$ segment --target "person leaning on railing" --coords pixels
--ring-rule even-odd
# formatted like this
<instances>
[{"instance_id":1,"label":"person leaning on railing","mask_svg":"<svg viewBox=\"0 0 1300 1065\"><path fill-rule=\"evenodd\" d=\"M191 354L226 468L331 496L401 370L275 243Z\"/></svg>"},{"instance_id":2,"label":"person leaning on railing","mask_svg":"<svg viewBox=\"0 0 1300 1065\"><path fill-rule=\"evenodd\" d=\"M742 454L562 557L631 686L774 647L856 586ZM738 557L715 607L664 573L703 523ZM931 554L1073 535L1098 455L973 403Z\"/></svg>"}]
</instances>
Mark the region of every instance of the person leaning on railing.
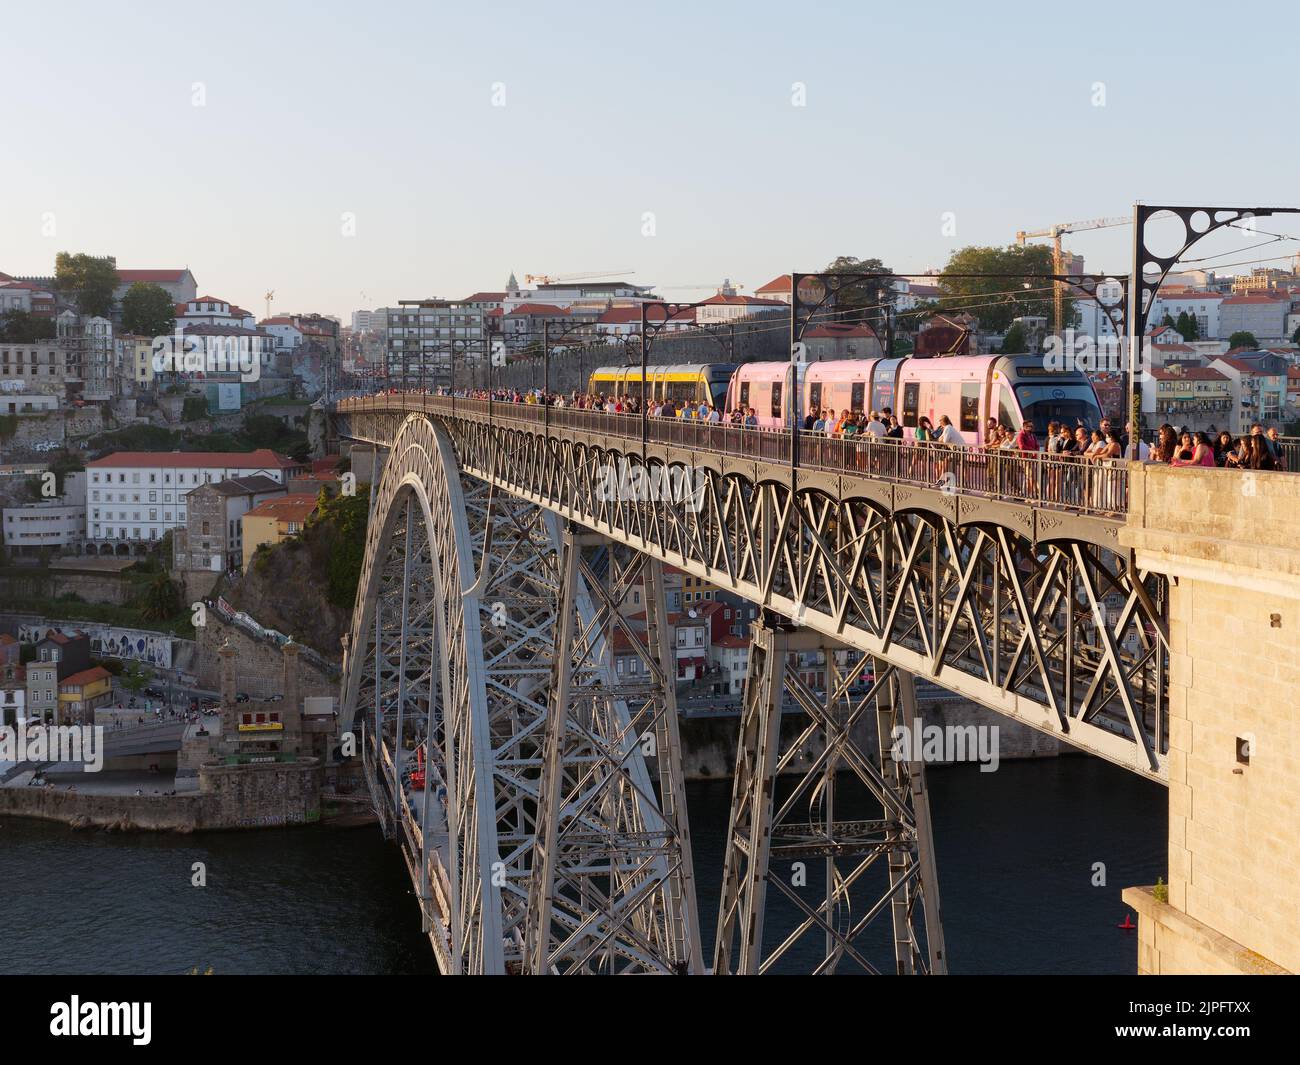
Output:
<instances>
[{"instance_id":1,"label":"person leaning on railing","mask_svg":"<svg viewBox=\"0 0 1300 1065\"><path fill-rule=\"evenodd\" d=\"M1278 460L1274 458L1268 447L1267 438L1260 433L1247 438L1249 449L1248 466L1249 470L1276 470L1280 468Z\"/></svg>"}]
</instances>

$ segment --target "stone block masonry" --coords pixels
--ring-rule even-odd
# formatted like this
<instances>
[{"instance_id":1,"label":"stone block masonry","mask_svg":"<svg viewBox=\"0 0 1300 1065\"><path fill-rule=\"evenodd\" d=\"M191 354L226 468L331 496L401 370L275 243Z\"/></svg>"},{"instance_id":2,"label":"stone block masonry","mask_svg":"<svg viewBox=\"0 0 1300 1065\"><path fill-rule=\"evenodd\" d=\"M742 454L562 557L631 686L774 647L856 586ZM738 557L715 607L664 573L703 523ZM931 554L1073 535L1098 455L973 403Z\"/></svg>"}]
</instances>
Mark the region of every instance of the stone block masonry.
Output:
<instances>
[{"instance_id":1,"label":"stone block masonry","mask_svg":"<svg viewBox=\"0 0 1300 1065\"><path fill-rule=\"evenodd\" d=\"M184 832L262 828L314 823L320 820L321 764L314 758L304 758L292 763L233 766L209 763L199 767L200 791L168 796L158 795L94 794L62 788L0 787L0 814L61 822L75 827Z\"/></svg>"},{"instance_id":2,"label":"stone block masonry","mask_svg":"<svg viewBox=\"0 0 1300 1065\"><path fill-rule=\"evenodd\" d=\"M237 690L259 699L283 693L283 655L280 648L269 642L260 641L236 626L225 624L215 616L215 611L209 611L209 623L197 631L195 665L200 687L210 690L220 690L220 648L228 638L236 653ZM300 659L300 695L305 696L338 696L338 684L312 665L309 658L303 655Z\"/></svg>"},{"instance_id":3,"label":"stone block masonry","mask_svg":"<svg viewBox=\"0 0 1300 1065\"><path fill-rule=\"evenodd\" d=\"M1168 903L1161 905L1132 889L1124 896L1140 913L1140 972L1164 973L1300 971L1300 716L1296 694L1300 687L1300 477L1293 474L1133 465L1130 493L1134 504L1119 541L1135 551L1139 566L1171 577L1169 638L1170 668Z\"/></svg>"}]
</instances>

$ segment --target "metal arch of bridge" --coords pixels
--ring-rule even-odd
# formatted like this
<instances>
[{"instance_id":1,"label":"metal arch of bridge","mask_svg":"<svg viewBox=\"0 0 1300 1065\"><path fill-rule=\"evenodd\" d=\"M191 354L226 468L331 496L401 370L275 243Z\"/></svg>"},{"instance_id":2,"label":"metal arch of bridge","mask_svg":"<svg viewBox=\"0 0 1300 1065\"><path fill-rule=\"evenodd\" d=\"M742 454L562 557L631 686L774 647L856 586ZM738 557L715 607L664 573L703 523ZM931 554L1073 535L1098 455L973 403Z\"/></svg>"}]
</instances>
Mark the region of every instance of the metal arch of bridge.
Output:
<instances>
[{"instance_id":1,"label":"metal arch of bridge","mask_svg":"<svg viewBox=\"0 0 1300 1065\"><path fill-rule=\"evenodd\" d=\"M450 974L528 971L700 972L701 954L675 738L676 716L665 713L662 689L626 692L615 679L583 569L571 541L561 570L561 521L555 515L473 477L463 477L445 430L427 418L415 417L389 440L390 456L375 492L356 609L345 648L340 727L346 737L361 721L361 749L380 822L401 844L441 970ZM657 737L665 809L656 800L640 744L643 727ZM413 782L416 748L427 750L423 789Z\"/></svg>"},{"instance_id":2,"label":"metal arch of bridge","mask_svg":"<svg viewBox=\"0 0 1300 1065\"><path fill-rule=\"evenodd\" d=\"M1117 523L1080 523L1059 512L1026 514L1025 508L860 479L802 473L795 490L787 467L654 445L642 454L630 440L478 415L477 408L462 401L457 411L432 397L396 397L345 407L349 435L386 444L411 410L427 411L447 425L464 471L628 546L692 573L810 628L1149 778L1165 781L1167 746L1167 580L1141 570L1116 541ZM690 497L656 501L610 493L609 470L635 470L643 485L690 483Z\"/></svg>"}]
</instances>

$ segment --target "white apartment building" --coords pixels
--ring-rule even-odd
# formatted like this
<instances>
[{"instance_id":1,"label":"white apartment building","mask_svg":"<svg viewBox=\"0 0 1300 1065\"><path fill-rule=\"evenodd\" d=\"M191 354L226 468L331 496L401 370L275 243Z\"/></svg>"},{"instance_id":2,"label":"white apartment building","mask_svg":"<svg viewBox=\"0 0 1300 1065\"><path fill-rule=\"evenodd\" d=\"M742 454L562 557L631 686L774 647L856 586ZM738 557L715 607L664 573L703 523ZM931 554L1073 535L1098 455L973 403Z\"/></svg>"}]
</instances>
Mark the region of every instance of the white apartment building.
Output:
<instances>
[{"instance_id":1,"label":"white apartment building","mask_svg":"<svg viewBox=\"0 0 1300 1065\"><path fill-rule=\"evenodd\" d=\"M1186 313L1197 322L1198 339L1216 339L1220 337L1220 311L1224 298L1223 294L1218 292L1178 291L1161 290L1154 299L1152 313L1149 318L1149 324L1159 326L1167 314L1176 324L1181 313Z\"/></svg>"},{"instance_id":2,"label":"white apartment building","mask_svg":"<svg viewBox=\"0 0 1300 1065\"><path fill-rule=\"evenodd\" d=\"M45 549L57 549L65 553L77 553L85 539L86 527L86 505L53 501L5 508L0 512L0 527L6 549L16 556L35 556Z\"/></svg>"},{"instance_id":3,"label":"white apartment building","mask_svg":"<svg viewBox=\"0 0 1300 1065\"><path fill-rule=\"evenodd\" d=\"M55 396L66 395L69 377L65 350L54 340L43 340L31 343L0 342L0 383L11 381L20 382L22 391Z\"/></svg>"},{"instance_id":4,"label":"white apartment building","mask_svg":"<svg viewBox=\"0 0 1300 1065\"><path fill-rule=\"evenodd\" d=\"M40 413L56 410L58 406L58 399L52 395L28 392L24 391L21 382L7 382L0 378L0 414ZM4 388L6 384L17 385L17 388Z\"/></svg>"},{"instance_id":5,"label":"white apartment building","mask_svg":"<svg viewBox=\"0 0 1300 1065\"><path fill-rule=\"evenodd\" d=\"M487 349L486 315L483 311L450 300L429 300L405 305L389 311L386 338L386 352L389 378L414 380L419 379L430 385L450 381L450 368L453 357L457 362L483 358Z\"/></svg>"},{"instance_id":6,"label":"white apartment building","mask_svg":"<svg viewBox=\"0 0 1300 1065\"><path fill-rule=\"evenodd\" d=\"M114 295L118 303L134 283L140 282L157 285L162 288L178 303L183 303L194 298L197 293L196 281L192 273L186 268L174 269L118 269L118 283Z\"/></svg>"},{"instance_id":7,"label":"white apartment building","mask_svg":"<svg viewBox=\"0 0 1300 1065\"><path fill-rule=\"evenodd\" d=\"M6 507L0 510L0 531L5 547L16 556L36 556L44 549L56 549L65 554L79 553L85 540L86 528L86 474L83 470L65 474L63 496L56 498L19 506Z\"/></svg>"},{"instance_id":8,"label":"white apartment building","mask_svg":"<svg viewBox=\"0 0 1300 1065\"><path fill-rule=\"evenodd\" d=\"M585 310L598 313L610 306L660 301L660 297L653 294L652 287L613 281L564 282L541 279L542 283L533 288L520 287L511 273L505 294L482 293L475 296L502 297L498 305L507 314L524 304L542 304L577 311ZM474 303L496 303L495 299L482 300L471 298Z\"/></svg>"},{"instance_id":9,"label":"white apartment building","mask_svg":"<svg viewBox=\"0 0 1300 1065\"><path fill-rule=\"evenodd\" d=\"M0 724L7 725L15 725L26 720L25 705L26 693L25 688L16 686L0 689Z\"/></svg>"},{"instance_id":10,"label":"white apartment building","mask_svg":"<svg viewBox=\"0 0 1300 1065\"><path fill-rule=\"evenodd\" d=\"M704 300L696 309L696 319L698 324L703 325L723 323L759 314L785 312L789 304L780 300L738 295L724 290Z\"/></svg>"},{"instance_id":11,"label":"white apartment building","mask_svg":"<svg viewBox=\"0 0 1300 1065\"><path fill-rule=\"evenodd\" d=\"M400 309L383 307L375 310L361 310L353 312L351 318L351 328L354 333L368 332L373 333L382 333L386 331L389 313Z\"/></svg>"},{"instance_id":12,"label":"white apartment building","mask_svg":"<svg viewBox=\"0 0 1300 1065\"><path fill-rule=\"evenodd\" d=\"M192 325L210 325L249 329L256 328L255 315L225 300L210 296L199 296L176 305L176 325L183 330Z\"/></svg>"},{"instance_id":13,"label":"white apartment building","mask_svg":"<svg viewBox=\"0 0 1300 1065\"><path fill-rule=\"evenodd\" d=\"M119 554L144 553L150 544L157 543L167 531L184 525L187 519L186 497L193 488L234 478L263 476L287 486L289 478L303 472L303 465L266 448L246 453L198 452L118 452L89 463L86 507L87 547L88 554Z\"/></svg>"}]
</instances>

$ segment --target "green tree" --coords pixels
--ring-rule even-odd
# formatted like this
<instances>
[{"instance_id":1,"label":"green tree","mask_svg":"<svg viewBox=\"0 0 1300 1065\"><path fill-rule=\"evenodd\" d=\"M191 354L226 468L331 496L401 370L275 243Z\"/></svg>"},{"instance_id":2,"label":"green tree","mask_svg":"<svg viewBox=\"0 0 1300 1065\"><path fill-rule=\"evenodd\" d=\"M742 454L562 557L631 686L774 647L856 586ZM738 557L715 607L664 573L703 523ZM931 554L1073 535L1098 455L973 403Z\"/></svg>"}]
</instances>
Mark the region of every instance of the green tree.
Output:
<instances>
[{"instance_id":1,"label":"green tree","mask_svg":"<svg viewBox=\"0 0 1300 1065\"><path fill-rule=\"evenodd\" d=\"M74 453L65 450L56 455L49 464L48 469L56 475L56 493L61 496L65 490L67 474L71 472L84 471L85 465L81 458Z\"/></svg>"},{"instance_id":2,"label":"green tree","mask_svg":"<svg viewBox=\"0 0 1300 1065\"><path fill-rule=\"evenodd\" d=\"M34 343L41 340L54 339L57 331L55 322L51 319L37 316L23 309L14 309L0 314L0 340L12 343Z\"/></svg>"},{"instance_id":3,"label":"green tree","mask_svg":"<svg viewBox=\"0 0 1300 1065\"><path fill-rule=\"evenodd\" d=\"M181 601L180 588L164 570L156 576L145 589L140 606L142 616L149 620L167 620L175 616L181 610Z\"/></svg>"},{"instance_id":4,"label":"green tree","mask_svg":"<svg viewBox=\"0 0 1300 1065\"><path fill-rule=\"evenodd\" d=\"M954 312L967 310L978 318L981 328L994 332L1006 331L1016 317L1045 316L1050 323L1053 313L1052 282L1033 280L1053 273L1051 249L1045 246L1011 245L1006 247L968 246L953 253L939 278L939 283L946 296L944 309ZM1068 324L1074 320L1074 301L1067 296L1064 300L1063 321ZM987 276L958 277L959 274Z\"/></svg>"},{"instance_id":5,"label":"green tree","mask_svg":"<svg viewBox=\"0 0 1300 1065\"><path fill-rule=\"evenodd\" d=\"M159 285L143 282L136 282L130 287L121 300L122 318L122 327L125 332L145 336L155 337L170 334L175 326L175 305L169 293Z\"/></svg>"},{"instance_id":6,"label":"green tree","mask_svg":"<svg viewBox=\"0 0 1300 1065\"><path fill-rule=\"evenodd\" d=\"M272 415L248 415L243 421L243 434L255 448L276 447L286 434L286 429L281 419Z\"/></svg>"},{"instance_id":7,"label":"green tree","mask_svg":"<svg viewBox=\"0 0 1300 1065\"><path fill-rule=\"evenodd\" d=\"M1196 319L1185 311L1179 313L1175 328L1180 335L1187 341L1191 341L1198 338L1199 332Z\"/></svg>"},{"instance_id":8,"label":"green tree","mask_svg":"<svg viewBox=\"0 0 1300 1065\"><path fill-rule=\"evenodd\" d=\"M142 666L137 662L133 660L128 662L120 677L123 687L135 695L140 694L153 678L153 673Z\"/></svg>"},{"instance_id":9,"label":"green tree","mask_svg":"<svg viewBox=\"0 0 1300 1065\"><path fill-rule=\"evenodd\" d=\"M898 294L891 276L858 281L836 293L834 297L834 317L840 320L862 322L882 330L886 310L895 304ZM822 270L825 274L891 274L890 268L879 258L860 259L850 256L838 256Z\"/></svg>"},{"instance_id":10,"label":"green tree","mask_svg":"<svg viewBox=\"0 0 1300 1065\"><path fill-rule=\"evenodd\" d=\"M1248 331L1235 331L1229 338L1228 342L1229 350L1240 348L1247 348L1253 350L1259 348L1259 343L1254 334Z\"/></svg>"},{"instance_id":11,"label":"green tree","mask_svg":"<svg viewBox=\"0 0 1300 1065\"><path fill-rule=\"evenodd\" d=\"M343 609L349 609L354 605L365 552L366 531L368 516L369 488L350 496L339 496L329 499L321 510L324 521L331 525L336 536L328 557L327 570L327 601Z\"/></svg>"},{"instance_id":12,"label":"green tree","mask_svg":"<svg viewBox=\"0 0 1300 1065\"><path fill-rule=\"evenodd\" d=\"M118 274L114 262L108 258L91 256L84 253L59 252L56 257L56 286L60 294L74 303L82 314L108 317L112 314L115 290L118 284Z\"/></svg>"},{"instance_id":13,"label":"green tree","mask_svg":"<svg viewBox=\"0 0 1300 1065\"><path fill-rule=\"evenodd\" d=\"M1026 353L1028 349L1028 342L1024 327L1017 322L1012 324L1004 337L1000 350L1004 354L1019 354Z\"/></svg>"},{"instance_id":14,"label":"green tree","mask_svg":"<svg viewBox=\"0 0 1300 1065\"><path fill-rule=\"evenodd\" d=\"M1291 341L1293 344L1300 345L1300 326L1297 326L1297 328L1291 337Z\"/></svg>"},{"instance_id":15,"label":"green tree","mask_svg":"<svg viewBox=\"0 0 1300 1065\"><path fill-rule=\"evenodd\" d=\"M206 417L208 413L207 400L203 397L186 397L183 402L182 417L184 421L192 421Z\"/></svg>"},{"instance_id":16,"label":"green tree","mask_svg":"<svg viewBox=\"0 0 1300 1065\"><path fill-rule=\"evenodd\" d=\"M1166 312L1161 323L1162 327L1165 327L1175 329L1176 327L1174 319ZM1186 312L1182 312L1180 316L1180 320L1185 317Z\"/></svg>"}]
</instances>

